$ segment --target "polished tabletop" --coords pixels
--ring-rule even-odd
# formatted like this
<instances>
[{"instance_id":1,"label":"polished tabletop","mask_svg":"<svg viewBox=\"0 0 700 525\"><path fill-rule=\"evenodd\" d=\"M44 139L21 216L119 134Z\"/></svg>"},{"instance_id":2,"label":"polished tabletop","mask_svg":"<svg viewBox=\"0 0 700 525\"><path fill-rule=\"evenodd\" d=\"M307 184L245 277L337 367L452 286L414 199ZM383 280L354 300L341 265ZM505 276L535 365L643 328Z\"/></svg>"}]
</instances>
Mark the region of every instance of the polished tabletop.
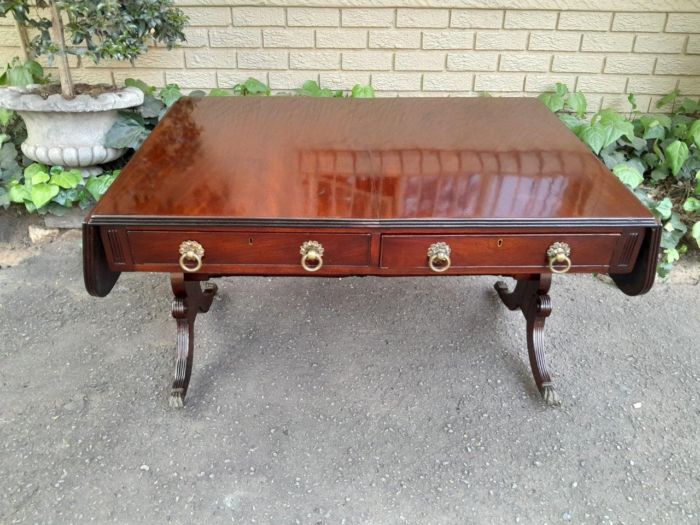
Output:
<instances>
[{"instance_id":1,"label":"polished tabletop","mask_svg":"<svg viewBox=\"0 0 700 525\"><path fill-rule=\"evenodd\" d=\"M297 97L209 97L181 99L172 107L93 211L92 220L121 217L166 218L357 220L362 221L442 219L481 219L566 220L636 218L652 222L651 214L550 111L535 98L430 98L324 99Z\"/></svg>"}]
</instances>

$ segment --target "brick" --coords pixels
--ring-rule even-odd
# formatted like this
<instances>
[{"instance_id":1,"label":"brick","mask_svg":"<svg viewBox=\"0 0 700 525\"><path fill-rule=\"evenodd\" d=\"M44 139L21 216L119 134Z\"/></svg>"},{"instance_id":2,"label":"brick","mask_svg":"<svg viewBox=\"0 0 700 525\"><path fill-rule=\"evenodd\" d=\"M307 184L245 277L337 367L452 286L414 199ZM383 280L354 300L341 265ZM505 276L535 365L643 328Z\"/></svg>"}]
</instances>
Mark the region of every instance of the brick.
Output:
<instances>
[{"instance_id":1,"label":"brick","mask_svg":"<svg viewBox=\"0 0 700 525\"><path fill-rule=\"evenodd\" d=\"M451 27L460 28L496 29L503 27L504 12L501 10L488 10L474 9L464 10L454 9L451 15Z\"/></svg>"},{"instance_id":2,"label":"brick","mask_svg":"<svg viewBox=\"0 0 700 525\"><path fill-rule=\"evenodd\" d=\"M309 48L314 47L314 29L293 29L286 28L282 29L262 29L263 46L270 48Z\"/></svg>"},{"instance_id":3,"label":"brick","mask_svg":"<svg viewBox=\"0 0 700 525\"><path fill-rule=\"evenodd\" d=\"M189 19L188 26L225 26L231 24L231 12L229 8L225 7L203 7L182 7L181 9Z\"/></svg>"},{"instance_id":4,"label":"brick","mask_svg":"<svg viewBox=\"0 0 700 525\"><path fill-rule=\"evenodd\" d=\"M241 69L267 69L271 70L280 69L287 69L288 61L288 53L285 51L273 51L238 51L238 67Z\"/></svg>"},{"instance_id":5,"label":"brick","mask_svg":"<svg viewBox=\"0 0 700 525\"><path fill-rule=\"evenodd\" d=\"M113 71L112 74L114 81L117 85L123 85L127 78L137 78L145 82L146 84L158 87L162 87L165 85L164 78L164 72L160 71L142 70L136 70L133 68L123 70ZM53 75L55 79L58 76Z\"/></svg>"},{"instance_id":6,"label":"brick","mask_svg":"<svg viewBox=\"0 0 700 525\"><path fill-rule=\"evenodd\" d=\"M359 84L366 85L370 84L370 75L367 73L345 73L329 72L320 74L320 84L323 88L327 88L336 90L340 89L345 90L351 89L354 85Z\"/></svg>"},{"instance_id":7,"label":"brick","mask_svg":"<svg viewBox=\"0 0 700 525\"><path fill-rule=\"evenodd\" d=\"M182 47L205 47L209 45L208 29L204 28L185 28L183 31L187 40L178 44Z\"/></svg>"},{"instance_id":8,"label":"brick","mask_svg":"<svg viewBox=\"0 0 700 525\"><path fill-rule=\"evenodd\" d=\"M527 45L528 33L524 31L523 32L509 31L501 31L497 32L477 32L476 39L475 49L513 50L525 49Z\"/></svg>"},{"instance_id":9,"label":"brick","mask_svg":"<svg viewBox=\"0 0 700 525\"><path fill-rule=\"evenodd\" d=\"M553 29L557 26L558 13L555 11L506 11L505 15L504 28L515 29Z\"/></svg>"},{"instance_id":10,"label":"brick","mask_svg":"<svg viewBox=\"0 0 700 525\"><path fill-rule=\"evenodd\" d=\"M693 95L697 96L700 95L700 77L696 76L695 77L683 78L679 79L678 87L681 93L685 95Z\"/></svg>"},{"instance_id":11,"label":"brick","mask_svg":"<svg viewBox=\"0 0 700 525\"><path fill-rule=\"evenodd\" d=\"M395 70L426 71L443 71L445 68L446 57L445 53L437 52L420 51L416 52L397 52L395 55Z\"/></svg>"},{"instance_id":12,"label":"brick","mask_svg":"<svg viewBox=\"0 0 700 525\"><path fill-rule=\"evenodd\" d=\"M369 48L375 48L398 49L417 49L420 47L421 35L421 31L409 30L369 30Z\"/></svg>"},{"instance_id":13,"label":"brick","mask_svg":"<svg viewBox=\"0 0 700 525\"><path fill-rule=\"evenodd\" d=\"M393 61L393 53L384 51L359 51L355 52L342 52L342 69L348 70L373 71L391 70Z\"/></svg>"},{"instance_id":14,"label":"brick","mask_svg":"<svg viewBox=\"0 0 700 525\"><path fill-rule=\"evenodd\" d=\"M551 56L546 54L502 54L500 59L499 68L500 71L549 71L551 59Z\"/></svg>"},{"instance_id":15,"label":"brick","mask_svg":"<svg viewBox=\"0 0 700 525\"><path fill-rule=\"evenodd\" d=\"M394 9L370 8L372 9L343 9L341 12L341 25L345 27L392 27L394 19Z\"/></svg>"},{"instance_id":16,"label":"brick","mask_svg":"<svg viewBox=\"0 0 700 525\"><path fill-rule=\"evenodd\" d=\"M287 26L293 26L316 27L335 27L339 25L340 19L340 10L331 8L290 8L287 9Z\"/></svg>"},{"instance_id":17,"label":"brick","mask_svg":"<svg viewBox=\"0 0 700 525\"><path fill-rule=\"evenodd\" d=\"M466 73L425 73L423 76L423 90L428 91L471 91L473 82L473 75Z\"/></svg>"},{"instance_id":18,"label":"brick","mask_svg":"<svg viewBox=\"0 0 700 525\"><path fill-rule=\"evenodd\" d=\"M587 72L592 73L601 71L603 66L604 58L603 56L580 55L559 55L554 57L552 65L552 72L569 72L580 73Z\"/></svg>"},{"instance_id":19,"label":"brick","mask_svg":"<svg viewBox=\"0 0 700 525\"><path fill-rule=\"evenodd\" d=\"M611 55L607 57L604 71L607 73L620 73L643 74L651 74L653 71L656 57L650 56L639 56L623 55L621 56Z\"/></svg>"},{"instance_id":20,"label":"brick","mask_svg":"<svg viewBox=\"0 0 700 525\"><path fill-rule=\"evenodd\" d=\"M165 48L149 48L148 52L140 56L136 63L136 67L141 68L185 68L185 62L184 51L181 49L174 49L168 50ZM111 61L111 67L131 67L130 61ZM92 62L84 61L86 65L92 65Z\"/></svg>"},{"instance_id":21,"label":"brick","mask_svg":"<svg viewBox=\"0 0 700 525\"><path fill-rule=\"evenodd\" d=\"M314 80L318 82L318 74L312 74L308 72L292 71L276 71L268 73L269 80L268 84L271 89L278 89L293 90L301 88L306 81L310 80Z\"/></svg>"},{"instance_id":22,"label":"brick","mask_svg":"<svg viewBox=\"0 0 700 525\"><path fill-rule=\"evenodd\" d=\"M237 84L242 83L252 77L257 79L266 84L268 84L267 73L235 70L216 70L217 82L217 87L232 89Z\"/></svg>"},{"instance_id":23,"label":"brick","mask_svg":"<svg viewBox=\"0 0 700 525\"><path fill-rule=\"evenodd\" d=\"M654 94L665 94L674 90L677 86L678 82L678 78L673 78L658 76L633 76L628 79L627 91L631 93Z\"/></svg>"},{"instance_id":24,"label":"brick","mask_svg":"<svg viewBox=\"0 0 700 525\"><path fill-rule=\"evenodd\" d=\"M622 94L609 94L603 96L601 104L602 108L607 108L615 110L619 112L628 112L631 110L631 106L628 100L628 95ZM636 96L637 106L639 110L645 112L649 106L650 101L650 97L642 95L643 96Z\"/></svg>"},{"instance_id":25,"label":"brick","mask_svg":"<svg viewBox=\"0 0 700 525\"><path fill-rule=\"evenodd\" d=\"M302 51L298 52L290 52L289 61L291 69L334 70L340 68L340 53L333 51Z\"/></svg>"},{"instance_id":26,"label":"brick","mask_svg":"<svg viewBox=\"0 0 700 525\"><path fill-rule=\"evenodd\" d=\"M700 72L700 57L692 56L671 56L667 57L659 57L656 64L655 73L660 74L685 75L698 75Z\"/></svg>"},{"instance_id":27,"label":"brick","mask_svg":"<svg viewBox=\"0 0 700 525\"><path fill-rule=\"evenodd\" d=\"M211 29L209 32L209 39L211 47L261 47L262 43L261 30L254 28L227 28L225 29Z\"/></svg>"},{"instance_id":28,"label":"brick","mask_svg":"<svg viewBox=\"0 0 700 525\"><path fill-rule=\"evenodd\" d=\"M449 23L449 10L445 9L397 9L396 27L440 28L447 27Z\"/></svg>"},{"instance_id":29,"label":"brick","mask_svg":"<svg viewBox=\"0 0 700 525\"><path fill-rule=\"evenodd\" d=\"M82 68L72 69L71 73L73 81L77 83L100 84L112 84L112 72L108 70L94 68L88 69ZM140 71L134 71L131 76L140 78ZM57 74L53 75L53 77L57 79Z\"/></svg>"},{"instance_id":30,"label":"brick","mask_svg":"<svg viewBox=\"0 0 700 525\"><path fill-rule=\"evenodd\" d=\"M689 36L688 41L686 49L686 53L693 54L700 54L700 36Z\"/></svg>"},{"instance_id":31,"label":"brick","mask_svg":"<svg viewBox=\"0 0 700 525\"><path fill-rule=\"evenodd\" d=\"M372 85L375 89L382 90L411 91L418 91L421 89L422 79L422 73L374 73L372 76Z\"/></svg>"},{"instance_id":32,"label":"brick","mask_svg":"<svg viewBox=\"0 0 700 525\"><path fill-rule=\"evenodd\" d=\"M211 88L216 86L216 72L213 70L186 70L184 71L166 71L165 78L167 84L173 83L177 84L182 88Z\"/></svg>"},{"instance_id":33,"label":"brick","mask_svg":"<svg viewBox=\"0 0 700 525\"><path fill-rule=\"evenodd\" d=\"M424 31L423 36L422 45L423 49L472 49L474 42L474 33L467 31Z\"/></svg>"},{"instance_id":34,"label":"brick","mask_svg":"<svg viewBox=\"0 0 700 525\"><path fill-rule=\"evenodd\" d=\"M18 32L15 28L10 26L11 27L0 27L0 42L3 47L20 47L20 40ZM0 67L4 68L4 63Z\"/></svg>"},{"instance_id":35,"label":"brick","mask_svg":"<svg viewBox=\"0 0 700 525\"><path fill-rule=\"evenodd\" d=\"M669 32L694 33L700 33L700 14L686 13L673 13L668 15L668 19L666 25L666 31Z\"/></svg>"},{"instance_id":36,"label":"brick","mask_svg":"<svg viewBox=\"0 0 700 525\"><path fill-rule=\"evenodd\" d=\"M557 82L560 82L568 86L573 87L577 78L576 75L558 74L527 74L525 82L525 91L539 93L554 90Z\"/></svg>"},{"instance_id":37,"label":"brick","mask_svg":"<svg viewBox=\"0 0 700 525\"><path fill-rule=\"evenodd\" d=\"M621 93L625 92L627 77L623 76L603 75L579 75L576 86L576 90L586 93Z\"/></svg>"},{"instance_id":38,"label":"brick","mask_svg":"<svg viewBox=\"0 0 700 525\"><path fill-rule=\"evenodd\" d=\"M559 16L558 29L563 30L604 31L609 30L613 14L609 12L600 12L592 11L588 12L580 11L562 11Z\"/></svg>"},{"instance_id":39,"label":"brick","mask_svg":"<svg viewBox=\"0 0 700 525\"><path fill-rule=\"evenodd\" d=\"M638 13L615 13L612 27L613 31L626 31L638 33L641 32L658 32L663 31L664 25L666 21L666 13L656 13L640 12Z\"/></svg>"},{"instance_id":40,"label":"brick","mask_svg":"<svg viewBox=\"0 0 700 525\"><path fill-rule=\"evenodd\" d=\"M600 34L588 33L583 35L581 47L581 51L602 52L631 52L634 39L634 35L630 34L598 33Z\"/></svg>"},{"instance_id":41,"label":"brick","mask_svg":"<svg viewBox=\"0 0 700 525\"><path fill-rule=\"evenodd\" d=\"M521 74L507 73L492 74L484 73L479 73L475 75L474 84L474 91L481 91L508 92L519 92L523 90L525 75Z\"/></svg>"},{"instance_id":42,"label":"brick","mask_svg":"<svg viewBox=\"0 0 700 525\"><path fill-rule=\"evenodd\" d=\"M581 34L570 32L561 32L553 31L551 32L534 32L530 34L529 45L529 50L571 51L576 51L580 49Z\"/></svg>"},{"instance_id":43,"label":"brick","mask_svg":"<svg viewBox=\"0 0 700 525\"><path fill-rule=\"evenodd\" d=\"M634 52L661 53L682 53L687 39L686 35L663 34L637 35L634 46Z\"/></svg>"},{"instance_id":44,"label":"brick","mask_svg":"<svg viewBox=\"0 0 700 525\"><path fill-rule=\"evenodd\" d=\"M204 49L202 50L190 50L186 51L186 62L188 68L237 68L236 51L231 49Z\"/></svg>"},{"instance_id":45,"label":"brick","mask_svg":"<svg viewBox=\"0 0 700 525\"><path fill-rule=\"evenodd\" d=\"M496 71L498 60L498 53L471 52L462 54L448 53L447 60L447 69L453 71Z\"/></svg>"},{"instance_id":46,"label":"brick","mask_svg":"<svg viewBox=\"0 0 700 525\"><path fill-rule=\"evenodd\" d=\"M321 48L354 48L361 49L367 47L367 31L355 29L320 29L316 31L316 47Z\"/></svg>"},{"instance_id":47,"label":"brick","mask_svg":"<svg viewBox=\"0 0 700 525\"><path fill-rule=\"evenodd\" d=\"M286 24L284 8L278 7L234 7L232 10L232 20L234 26L285 26Z\"/></svg>"}]
</instances>

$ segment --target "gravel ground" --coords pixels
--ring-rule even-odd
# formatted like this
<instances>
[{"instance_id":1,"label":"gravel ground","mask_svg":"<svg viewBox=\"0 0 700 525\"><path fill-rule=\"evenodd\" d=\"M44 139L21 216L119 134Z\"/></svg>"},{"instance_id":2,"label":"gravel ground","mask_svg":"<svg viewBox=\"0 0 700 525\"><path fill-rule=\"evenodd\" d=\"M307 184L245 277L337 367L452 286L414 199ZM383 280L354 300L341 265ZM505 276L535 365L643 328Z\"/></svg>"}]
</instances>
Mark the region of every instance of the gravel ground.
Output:
<instances>
[{"instance_id":1,"label":"gravel ground","mask_svg":"<svg viewBox=\"0 0 700 525\"><path fill-rule=\"evenodd\" d=\"M173 369L174 322L170 316L170 289L164 275L125 274L105 300L89 297L82 287L79 236L70 232L13 268L0 270L0 523L240 523L301 524L700 523L700 314L699 286L659 284L645 297L630 298L591 276L556 276L552 289L554 309L546 328L550 364L564 404L560 409L543 407L529 372L522 315L502 307L491 286L495 278L365 279L230 278L217 280L221 289L209 313L198 318L194 371L185 409L170 410L166 396Z\"/></svg>"}]
</instances>

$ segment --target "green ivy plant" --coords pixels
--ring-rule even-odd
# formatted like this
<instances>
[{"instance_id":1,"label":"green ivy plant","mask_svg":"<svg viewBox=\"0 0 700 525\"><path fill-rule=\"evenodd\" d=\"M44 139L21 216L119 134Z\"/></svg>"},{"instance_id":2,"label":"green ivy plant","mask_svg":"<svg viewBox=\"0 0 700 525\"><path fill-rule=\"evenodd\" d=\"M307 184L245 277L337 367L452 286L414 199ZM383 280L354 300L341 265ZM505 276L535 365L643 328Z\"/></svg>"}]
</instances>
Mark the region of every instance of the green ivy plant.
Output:
<instances>
[{"instance_id":1,"label":"green ivy plant","mask_svg":"<svg viewBox=\"0 0 700 525\"><path fill-rule=\"evenodd\" d=\"M602 109L587 119L585 97L580 93L570 93L565 85L557 84L555 91L544 93L538 98L553 111L558 114L560 118L659 219L663 225L661 244L663 256L657 268L659 275L666 276L676 261L691 248L700 246L700 103L688 98L680 98L677 90L662 98L656 106L660 109L669 108L670 114L643 114L639 111L633 93L628 98L631 109L627 116L610 109Z\"/></svg>"},{"instance_id":2,"label":"green ivy plant","mask_svg":"<svg viewBox=\"0 0 700 525\"><path fill-rule=\"evenodd\" d=\"M75 96L75 87L71 78L70 69L66 54L72 54L88 58L97 63L102 59L128 60L132 62L147 50L148 43L153 41L164 44L168 49L185 39L183 31L187 18L181 10L173 6L173 0L122 0L118 1L70 0L0 0L0 16L12 15L19 25L31 29L36 35L30 43L31 50L36 56L48 54L50 61L56 56L63 96L70 97Z\"/></svg>"},{"instance_id":3,"label":"green ivy plant","mask_svg":"<svg viewBox=\"0 0 700 525\"><path fill-rule=\"evenodd\" d=\"M69 208L76 204L83 209L99 199L106 191L119 174L119 170L109 173L92 176L85 181L79 169L66 170L58 166L50 167L34 162L25 168L21 177L11 180L7 187L7 199L12 203L24 204L27 211L43 214L49 212L60 216Z\"/></svg>"}]
</instances>

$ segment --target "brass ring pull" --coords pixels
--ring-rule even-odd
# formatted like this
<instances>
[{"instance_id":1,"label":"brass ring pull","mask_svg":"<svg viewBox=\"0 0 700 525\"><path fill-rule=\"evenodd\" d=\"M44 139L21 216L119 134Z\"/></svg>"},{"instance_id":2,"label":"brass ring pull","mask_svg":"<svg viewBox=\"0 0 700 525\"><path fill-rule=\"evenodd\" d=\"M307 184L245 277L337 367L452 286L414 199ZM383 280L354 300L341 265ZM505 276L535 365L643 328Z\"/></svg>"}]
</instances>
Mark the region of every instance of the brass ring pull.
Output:
<instances>
[{"instance_id":1,"label":"brass ring pull","mask_svg":"<svg viewBox=\"0 0 700 525\"><path fill-rule=\"evenodd\" d=\"M552 273L563 274L568 272L572 266L572 262L570 258L571 252L571 248L567 243L559 242L555 242L547 249L548 263L549 268ZM555 264L562 264L565 266L561 269L555 268Z\"/></svg>"},{"instance_id":2,"label":"brass ring pull","mask_svg":"<svg viewBox=\"0 0 700 525\"><path fill-rule=\"evenodd\" d=\"M202 266L202 260L204 256L204 248L197 241L185 241L180 244L179 251L181 255L179 259L179 265L184 272L190 273L194 273L200 270ZM196 263L192 266L188 264L188 261Z\"/></svg>"},{"instance_id":3,"label":"brass ring pull","mask_svg":"<svg viewBox=\"0 0 700 525\"><path fill-rule=\"evenodd\" d=\"M451 257L450 259L451 249L448 244L443 242L433 243L430 247L427 254L428 258L428 265L433 272L442 273L448 270L451 265Z\"/></svg>"},{"instance_id":4,"label":"brass ring pull","mask_svg":"<svg viewBox=\"0 0 700 525\"><path fill-rule=\"evenodd\" d=\"M301 266L308 272L315 272L320 270L323 266L323 260L324 248L318 241L305 241L300 248L301 260Z\"/></svg>"}]
</instances>

